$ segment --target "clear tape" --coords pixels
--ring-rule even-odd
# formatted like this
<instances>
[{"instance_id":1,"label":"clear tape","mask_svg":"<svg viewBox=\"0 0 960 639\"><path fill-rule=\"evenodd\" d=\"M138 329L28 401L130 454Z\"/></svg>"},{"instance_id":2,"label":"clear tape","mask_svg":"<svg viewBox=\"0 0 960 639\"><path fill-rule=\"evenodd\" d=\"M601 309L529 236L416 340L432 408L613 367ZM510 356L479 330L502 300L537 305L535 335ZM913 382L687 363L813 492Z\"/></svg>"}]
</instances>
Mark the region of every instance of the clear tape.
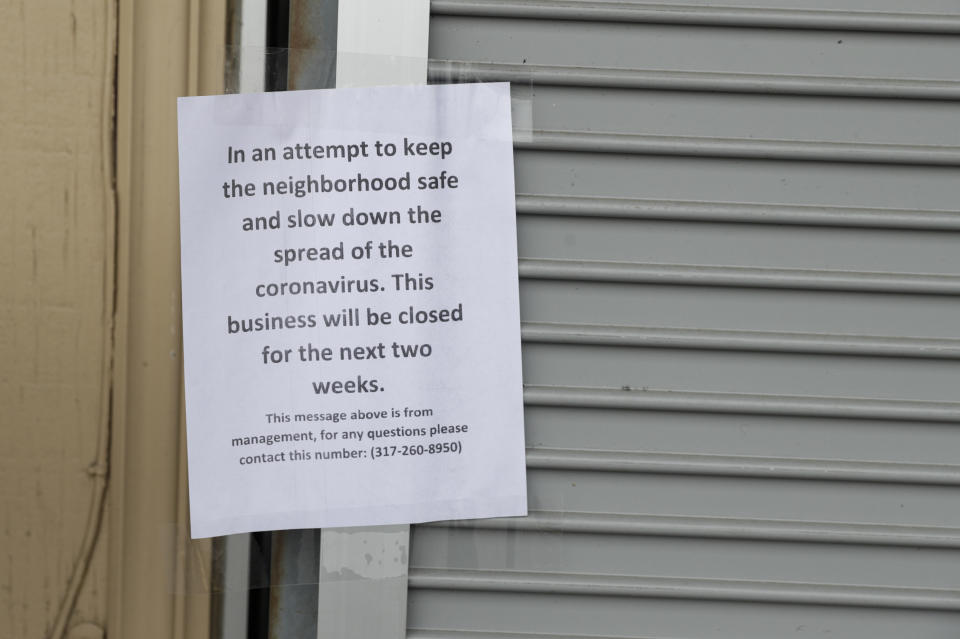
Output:
<instances>
[{"instance_id":1,"label":"clear tape","mask_svg":"<svg viewBox=\"0 0 960 639\"><path fill-rule=\"evenodd\" d=\"M479 67L467 62L429 60L423 57L403 56L360 52L338 51L327 49L272 48L243 46L226 46L227 65L225 92L229 94L258 90L282 88L290 90L325 88L334 88L339 67L341 73L349 73L348 67L384 69L381 85L419 84L425 76L429 84L450 84L489 82L489 76L480 73ZM516 142L531 142L533 137L535 115L534 102L535 91L532 78L518 79L514 77L511 81L511 102L513 137ZM251 74L250 60L263 63L252 66L252 72L264 74L260 83ZM224 113L226 121L230 122L229 113Z\"/></svg>"},{"instance_id":2,"label":"clear tape","mask_svg":"<svg viewBox=\"0 0 960 639\"><path fill-rule=\"evenodd\" d=\"M511 78L511 106L513 138L515 142L531 142L533 137L535 111L533 101L535 93L532 77L519 80L515 78ZM430 60L427 67L428 84L454 84L491 82L489 76L480 72L480 66L468 62L444 60Z\"/></svg>"}]
</instances>

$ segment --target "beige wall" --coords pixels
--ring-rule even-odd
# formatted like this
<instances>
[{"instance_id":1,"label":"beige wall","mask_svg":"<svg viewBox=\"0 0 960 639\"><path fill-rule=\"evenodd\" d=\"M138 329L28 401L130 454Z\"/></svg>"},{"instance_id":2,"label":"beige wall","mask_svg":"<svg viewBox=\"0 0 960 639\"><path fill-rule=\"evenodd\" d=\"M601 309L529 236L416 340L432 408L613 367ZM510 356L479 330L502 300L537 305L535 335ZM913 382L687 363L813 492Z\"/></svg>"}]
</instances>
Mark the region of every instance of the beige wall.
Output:
<instances>
[{"instance_id":1,"label":"beige wall","mask_svg":"<svg viewBox=\"0 0 960 639\"><path fill-rule=\"evenodd\" d=\"M0 330L0 639L130 637L138 639L200 637L207 635L209 611L209 544L188 542L182 436L175 115L176 96L219 91L222 70L224 0L11 0L0 6Z\"/></svg>"},{"instance_id":2,"label":"beige wall","mask_svg":"<svg viewBox=\"0 0 960 639\"><path fill-rule=\"evenodd\" d=\"M56 622L59 610L70 607L77 593L70 586L88 570L72 619L103 623L106 612L106 540L96 535L103 495L110 380L115 218L111 163L115 28L112 3L56 0L23 0L0 5L0 313L0 637L16 639L46 636Z\"/></svg>"}]
</instances>

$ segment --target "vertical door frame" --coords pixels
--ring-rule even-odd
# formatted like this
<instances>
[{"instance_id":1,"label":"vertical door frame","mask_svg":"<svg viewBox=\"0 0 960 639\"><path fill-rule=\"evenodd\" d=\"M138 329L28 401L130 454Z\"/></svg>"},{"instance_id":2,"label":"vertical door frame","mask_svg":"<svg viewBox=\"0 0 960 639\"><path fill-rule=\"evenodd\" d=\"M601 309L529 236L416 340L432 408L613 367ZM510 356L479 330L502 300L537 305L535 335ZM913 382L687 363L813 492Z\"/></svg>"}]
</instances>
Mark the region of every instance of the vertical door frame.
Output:
<instances>
[{"instance_id":1,"label":"vertical door frame","mask_svg":"<svg viewBox=\"0 0 960 639\"><path fill-rule=\"evenodd\" d=\"M118 46L116 89L116 112L117 266L115 356L112 385L112 432L109 501L109 635L150 639L206 639L209 634L210 597L209 542L189 541L183 413L179 262L176 96L222 93L227 14L224 0L118 0Z\"/></svg>"}]
</instances>

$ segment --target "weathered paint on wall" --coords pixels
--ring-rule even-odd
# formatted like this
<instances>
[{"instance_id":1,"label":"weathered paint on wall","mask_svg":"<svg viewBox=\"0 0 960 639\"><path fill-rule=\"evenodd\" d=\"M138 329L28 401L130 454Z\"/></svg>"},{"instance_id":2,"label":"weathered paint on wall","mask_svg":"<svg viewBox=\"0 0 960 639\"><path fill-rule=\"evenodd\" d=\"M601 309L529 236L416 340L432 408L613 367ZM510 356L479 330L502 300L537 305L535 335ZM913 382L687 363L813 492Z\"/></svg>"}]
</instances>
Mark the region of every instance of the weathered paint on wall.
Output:
<instances>
[{"instance_id":1,"label":"weathered paint on wall","mask_svg":"<svg viewBox=\"0 0 960 639\"><path fill-rule=\"evenodd\" d=\"M43 638L58 629L58 615L76 599L75 613L59 625L66 629L87 621L79 634L96 637L106 617L106 542L98 524L105 482L114 286L114 201L111 160L114 88L115 4L97 0L22 0L0 3L0 264L0 638Z\"/></svg>"}]
</instances>

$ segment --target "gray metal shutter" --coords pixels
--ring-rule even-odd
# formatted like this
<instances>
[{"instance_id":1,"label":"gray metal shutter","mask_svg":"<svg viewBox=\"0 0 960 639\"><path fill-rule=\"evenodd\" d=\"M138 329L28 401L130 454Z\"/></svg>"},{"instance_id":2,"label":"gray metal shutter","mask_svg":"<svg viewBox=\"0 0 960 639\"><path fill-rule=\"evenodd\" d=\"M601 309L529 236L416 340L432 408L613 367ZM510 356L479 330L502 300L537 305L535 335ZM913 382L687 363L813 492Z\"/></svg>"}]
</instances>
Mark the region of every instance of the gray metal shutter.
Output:
<instances>
[{"instance_id":1,"label":"gray metal shutter","mask_svg":"<svg viewBox=\"0 0 960 639\"><path fill-rule=\"evenodd\" d=\"M531 517L415 527L410 558L409 636L462 638L542 635L552 637L960 637L960 290L960 8L956 1L746 0L737 8L673 3L489 0L434 0L430 37L431 72L436 79L513 80L518 106L530 105L533 133L518 132L516 168Z\"/></svg>"}]
</instances>

